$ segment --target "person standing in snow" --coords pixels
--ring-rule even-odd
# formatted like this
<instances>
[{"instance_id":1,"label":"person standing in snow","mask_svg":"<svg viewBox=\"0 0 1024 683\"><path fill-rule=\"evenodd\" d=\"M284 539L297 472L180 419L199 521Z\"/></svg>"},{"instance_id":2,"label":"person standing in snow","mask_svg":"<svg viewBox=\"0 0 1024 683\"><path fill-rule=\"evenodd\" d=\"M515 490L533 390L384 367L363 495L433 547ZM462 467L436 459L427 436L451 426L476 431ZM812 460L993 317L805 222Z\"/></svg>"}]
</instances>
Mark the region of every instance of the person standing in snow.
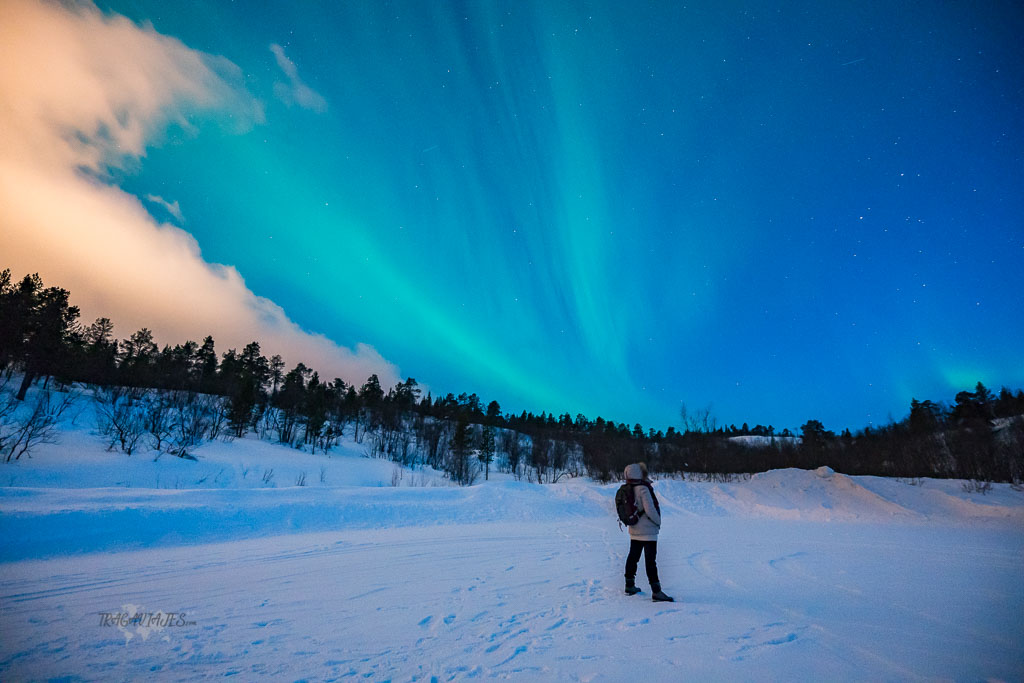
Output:
<instances>
[{"instance_id":1,"label":"person standing in snow","mask_svg":"<svg viewBox=\"0 0 1024 683\"><path fill-rule=\"evenodd\" d=\"M635 580L641 553L644 557L646 574L651 586L653 601L675 601L662 591L656 564L657 540L661 524L660 507L649 478L646 465L641 462L628 465L623 473L628 484L632 484L637 508L640 514L639 522L629 527L630 547L625 566L626 595L634 595L642 591L636 587Z\"/></svg>"}]
</instances>

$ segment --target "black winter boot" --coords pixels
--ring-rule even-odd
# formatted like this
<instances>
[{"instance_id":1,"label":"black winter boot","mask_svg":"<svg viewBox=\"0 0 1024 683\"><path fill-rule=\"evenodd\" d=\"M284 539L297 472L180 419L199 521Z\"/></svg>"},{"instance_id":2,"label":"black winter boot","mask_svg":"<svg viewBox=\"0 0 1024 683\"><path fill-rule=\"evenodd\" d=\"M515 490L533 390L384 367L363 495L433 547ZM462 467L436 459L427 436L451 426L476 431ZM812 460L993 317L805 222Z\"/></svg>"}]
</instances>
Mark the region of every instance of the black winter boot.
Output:
<instances>
[{"instance_id":1,"label":"black winter boot","mask_svg":"<svg viewBox=\"0 0 1024 683\"><path fill-rule=\"evenodd\" d=\"M674 602L674 598L662 592L660 583L652 583L652 601Z\"/></svg>"},{"instance_id":2,"label":"black winter boot","mask_svg":"<svg viewBox=\"0 0 1024 683\"><path fill-rule=\"evenodd\" d=\"M635 577L628 577L628 575L625 579L625 593L630 596L642 592L635 584Z\"/></svg>"}]
</instances>

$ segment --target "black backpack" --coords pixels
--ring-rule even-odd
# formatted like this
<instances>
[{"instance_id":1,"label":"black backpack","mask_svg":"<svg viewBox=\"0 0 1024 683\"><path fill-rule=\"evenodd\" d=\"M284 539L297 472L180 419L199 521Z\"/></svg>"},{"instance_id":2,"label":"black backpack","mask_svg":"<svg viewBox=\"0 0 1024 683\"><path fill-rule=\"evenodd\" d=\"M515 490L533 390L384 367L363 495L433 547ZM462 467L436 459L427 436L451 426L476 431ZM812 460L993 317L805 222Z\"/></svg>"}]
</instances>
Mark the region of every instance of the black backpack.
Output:
<instances>
[{"instance_id":1,"label":"black backpack","mask_svg":"<svg viewBox=\"0 0 1024 683\"><path fill-rule=\"evenodd\" d=\"M637 523L642 513L638 508L635 495L634 484L626 483L620 486L615 495L615 503L619 521L626 526L631 526Z\"/></svg>"}]
</instances>

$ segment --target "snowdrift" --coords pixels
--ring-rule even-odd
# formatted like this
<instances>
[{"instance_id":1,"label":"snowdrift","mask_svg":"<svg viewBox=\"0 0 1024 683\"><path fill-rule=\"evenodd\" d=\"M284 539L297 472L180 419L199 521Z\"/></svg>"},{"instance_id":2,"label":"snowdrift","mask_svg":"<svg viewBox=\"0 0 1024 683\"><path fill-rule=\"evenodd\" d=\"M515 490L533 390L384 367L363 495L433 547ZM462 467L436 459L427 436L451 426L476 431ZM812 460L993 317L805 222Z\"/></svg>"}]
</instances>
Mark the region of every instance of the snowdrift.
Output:
<instances>
[{"instance_id":1,"label":"snowdrift","mask_svg":"<svg viewBox=\"0 0 1024 683\"><path fill-rule=\"evenodd\" d=\"M987 522L1002 522L1024 526L1024 493L1007 485L994 486L988 494L968 493L962 481L930 479L907 481L868 476L853 477L836 473L826 466L813 471L790 469L757 474L745 483L711 488L710 496L716 505L734 515L786 520L816 521L933 523L947 525L974 525Z\"/></svg>"}]
</instances>

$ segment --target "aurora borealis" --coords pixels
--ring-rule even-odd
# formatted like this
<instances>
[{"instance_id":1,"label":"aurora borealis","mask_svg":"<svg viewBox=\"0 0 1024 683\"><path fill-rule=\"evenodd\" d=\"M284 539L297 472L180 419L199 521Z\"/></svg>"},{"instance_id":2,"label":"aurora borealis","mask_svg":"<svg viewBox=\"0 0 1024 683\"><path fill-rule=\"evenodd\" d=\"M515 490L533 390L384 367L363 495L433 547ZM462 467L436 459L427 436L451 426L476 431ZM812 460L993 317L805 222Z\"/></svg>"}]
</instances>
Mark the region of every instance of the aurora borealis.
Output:
<instances>
[{"instance_id":1,"label":"aurora borealis","mask_svg":"<svg viewBox=\"0 0 1024 683\"><path fill-rule=\"evenodd\" d=\"M291 320L348 348L364 342L436 393L475 392L511 411L582 413L660 429L679 424L679 406L711 407L719 422L795 428L811 417L836 430L903 417L912 398L946 399L980 380L994 388L1024 386L1024 157L1019 4L850 3L358 2L250 3L125 1L100 6L238 67L242 85L260 105L253 124L235 131L222 111L153 131L145 156L107 180L146 202L153 215L192 234L205 261L236 267L250 290L282 307Z\"/></svg>"}]
</instances>

